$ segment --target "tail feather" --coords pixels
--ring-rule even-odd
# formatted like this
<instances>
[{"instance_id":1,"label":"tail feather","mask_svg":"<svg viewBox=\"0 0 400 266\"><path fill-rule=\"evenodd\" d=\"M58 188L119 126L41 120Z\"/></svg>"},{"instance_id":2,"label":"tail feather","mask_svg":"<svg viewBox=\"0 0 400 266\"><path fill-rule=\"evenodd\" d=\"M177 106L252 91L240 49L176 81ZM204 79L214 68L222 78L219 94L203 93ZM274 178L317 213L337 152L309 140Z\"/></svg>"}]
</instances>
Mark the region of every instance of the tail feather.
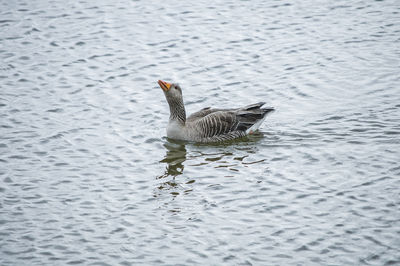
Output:
<instances>
[{"instance_id":1,"label":"tail feather","mask_svg":"<svg viewBox=\"0 0 400 266\"><path fill-rule=\"evenodd\" d=\"M249 105L238 110L237 114L236 115L239 122L237 128L237 130L244 131L246 131L246 133L252 132L258 129L258 128L264 120L267 114L275 110L271 107L263 108L259 108L265 104L264 102L260 102L255 104Z\"/></svg>"},{"instance_id":2,"label":"tail feather","mask_svg":"<svg viewBox=\"0 0 400 266\"><path fill-rule=\"evenodd\" d=\"M275 111L275 108L271 107L266 107L268 108L263 108L259 109L261 110L266 114L270 113L271 112Z\"/></svg>"},{"instance_id":3,"label":"tail feather","mask_svg":"<svg viewBox=\"0 0 400 266\"><path fill-rule=\"evenodd\" d=\"M264 102L260 102L258 103L252 104L244 107L240 109L242 110L246 110L249 111L247 110L259 109L266 103Z\"/></svg>"},{"instance_id":4,"label":"tail feather","mask_svg":"<svg viewBox=\"0 0 400 266\"><path fill-rule=\"evenodd\" d=\"M265 113L259 109L255 110L254 110L242 112L238 112L237 116L244 119L244 120L248 120L250 121L260 119L265 115Z\"/></svg>"}]
</instances>

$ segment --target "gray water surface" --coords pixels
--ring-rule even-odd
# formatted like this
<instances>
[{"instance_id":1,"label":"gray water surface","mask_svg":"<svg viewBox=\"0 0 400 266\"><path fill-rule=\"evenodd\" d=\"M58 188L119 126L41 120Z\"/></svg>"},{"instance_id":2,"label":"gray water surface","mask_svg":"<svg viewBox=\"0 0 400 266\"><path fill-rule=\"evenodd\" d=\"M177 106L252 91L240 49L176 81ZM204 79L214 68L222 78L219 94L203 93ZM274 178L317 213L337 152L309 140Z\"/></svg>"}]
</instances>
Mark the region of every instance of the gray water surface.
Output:
<instances>
[{"instance_id":1,"label":"gray water surface","mask_svg":"<svg viewBox=\"0 0 400 266\"><path fill-rule=\"evenodd\" d=\"M191 3L183 1L12 1L0 0L0 265L396 265L400 265L400 45L400 1L196 1ZM183 90L187 114L207 106L232 107L263 101L277 109L264 123L259 134L237 141L215 145L202 145L168 140L164 136L169 114L163 93L156 83L158 79L179 82Z\"/></svg>"}]
</instances>

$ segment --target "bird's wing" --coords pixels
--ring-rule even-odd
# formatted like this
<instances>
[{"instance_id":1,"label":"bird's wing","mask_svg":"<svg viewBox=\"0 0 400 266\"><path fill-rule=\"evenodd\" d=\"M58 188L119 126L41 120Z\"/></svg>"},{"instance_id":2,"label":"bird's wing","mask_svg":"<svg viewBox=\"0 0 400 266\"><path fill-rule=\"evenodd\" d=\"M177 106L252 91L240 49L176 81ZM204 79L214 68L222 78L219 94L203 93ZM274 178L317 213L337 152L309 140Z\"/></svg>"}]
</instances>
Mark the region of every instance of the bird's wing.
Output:
<instances>
[{"instance_id":1,"label":"bird's wing","mask_svg":"<svg viewBox=\"0 0 400 266\"><path fill-rule=\"evenodd\" d=\"M187 121L194 121L203 118L208 115L215 112L224 111L228 112L230 111L247 110L247 111L251 110L258 109L266 103L264 102L261 102L253 104L240 108L222 109L220 109L208 107L202 109L192 114L188 117L187 116Z\"/></svg>"},{"instance_id":2,"label":"bird's wing","mask_svg":"<svg viewBox=\"0 0 400 266\"><path fill-rule=\"evenodd\" d=\"M225 134L236 129L238 122L235 112L229 111L214 111L202 117L192 121L187 123L187 126L193 128L194 132L195 130L201 138L207 138L219 135Z\"/></svg>"},{"instance_id":3,"label":"bird's wing","mask_svg":"<svg viewBox=\"0 0 400 266\"><path fill-rule=\"evenodd\" d=\"M262 102L253 104L237 109L214 109L206 108L196 113L196 119L192 119L191 121L187 121L187 126L198 133L201 138L209 138L211 137L229 134L236 131L245 132L252 129L252 126L256 125L258 122L263 120L266 114L274 110L273 108L260 108L265 103Z\"/></svg>"}]
</instances>

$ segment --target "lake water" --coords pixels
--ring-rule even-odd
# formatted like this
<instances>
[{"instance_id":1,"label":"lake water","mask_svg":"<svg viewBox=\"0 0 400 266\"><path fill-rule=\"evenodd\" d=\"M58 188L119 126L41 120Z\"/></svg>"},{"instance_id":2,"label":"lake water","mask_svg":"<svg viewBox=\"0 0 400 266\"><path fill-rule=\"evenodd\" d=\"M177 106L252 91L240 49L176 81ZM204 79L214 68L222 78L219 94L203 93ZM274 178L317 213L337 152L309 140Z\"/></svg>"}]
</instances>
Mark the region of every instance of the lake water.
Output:
<instances>
[{"instance_id":1,"label":"lake water","mask_svg":"<svg viewBox=\"0 0 400 266\"><path fill-rule=\"evenodd\" d=\"M0 9L0 265L375 265L400 265L400 1L198 1L190 3L183 1L13 1L1 0ZM214 145L204 145L172 141L165 138L169 112L162 90L157 85L157 79L181 83L188 114L205 107L237 107L263 100L277 109L262 125L260 134L238 141Z\"/></svg>"}]
</instances>

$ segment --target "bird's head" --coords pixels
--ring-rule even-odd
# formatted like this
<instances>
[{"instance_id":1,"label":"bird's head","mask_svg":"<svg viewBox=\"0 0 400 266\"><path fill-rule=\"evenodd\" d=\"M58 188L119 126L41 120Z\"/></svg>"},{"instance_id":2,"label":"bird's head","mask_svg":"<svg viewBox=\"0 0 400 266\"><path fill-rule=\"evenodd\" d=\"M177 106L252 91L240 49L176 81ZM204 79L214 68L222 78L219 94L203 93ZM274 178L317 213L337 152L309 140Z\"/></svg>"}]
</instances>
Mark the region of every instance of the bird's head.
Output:
<instances>
[{"instance_id":1,"label":"bird's head","mask_svg":"<svg viewBox=\"0 0 400 266\"><path fill-rule=\"evenodd\" d=\"M171 99L182 100L182 90L178 84L165 82L166 81L159 80L158 83L160 87L161 87L168 101Z\"/></svg>"},{"instance_id":2,"label":"bird's head","mask_svg":"<svg viewBox=\"0 0 400 266\"><path fill-rule=\"evenodd\" d=\"M164 93L168 103L170 110L170 121L173 120L177 121L184 125L186 120L186 116L185 109L183 101L182 90L179 85L174 83L170 83L163 81L159 80L158 83L159 85L162 89Z\"/></svg>"}]
</instances>

